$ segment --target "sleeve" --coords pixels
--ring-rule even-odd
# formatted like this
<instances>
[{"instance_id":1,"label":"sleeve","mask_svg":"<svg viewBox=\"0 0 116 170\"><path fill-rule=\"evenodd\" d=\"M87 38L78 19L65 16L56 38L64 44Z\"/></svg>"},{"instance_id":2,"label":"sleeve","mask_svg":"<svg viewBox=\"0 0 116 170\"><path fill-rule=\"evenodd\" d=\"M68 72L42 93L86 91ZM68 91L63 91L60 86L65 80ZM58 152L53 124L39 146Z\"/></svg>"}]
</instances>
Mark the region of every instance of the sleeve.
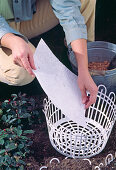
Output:
<instances>
[{"instance_id":1,"label":"sleeve","mask_svg":"<svg viewBox=\"0 0 116 170\"><path fill-rule=\"evenodd\" d=\"M59 20L59 21L62 26L65 33L66 40L68 46L73 40L80 39L87 39L87 31L86 26L84 21L84 17L81 15L80 10L81 5L80 0L50 0L50 2L52 6L54 12L56 16Z\"/></svg>"},{"instance_id":2,"label":"sleeve","mask_svg":"<svg viewBox=\"0 0 116 170\"><path fill-rule=\"evenodd\" d=\"M25 36L21 34L17 31L11 27L9 25L5 19L4 17L0 16L0 41L2 37L7 33L12 33L17 35L21 37L27 42L28 42L28 40Z\"/></svg>"}]
</instances>

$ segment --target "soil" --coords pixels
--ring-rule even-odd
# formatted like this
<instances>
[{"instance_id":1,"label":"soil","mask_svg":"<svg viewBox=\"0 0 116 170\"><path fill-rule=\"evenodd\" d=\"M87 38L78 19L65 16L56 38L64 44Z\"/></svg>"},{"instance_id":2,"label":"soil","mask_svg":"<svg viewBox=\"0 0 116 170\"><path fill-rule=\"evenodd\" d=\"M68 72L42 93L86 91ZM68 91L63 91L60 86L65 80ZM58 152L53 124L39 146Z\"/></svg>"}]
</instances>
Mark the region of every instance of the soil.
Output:
<instances>
[{"instance_id":1,"label":"soil","mask_svg":"<svg viewBox=\"0 0 116 170\"><path fill-rule=\"evenodd\" d=\"M35 132L34 134L30 134L29 137L33 140L33 144L31 147L31 152L29 156L27 157L25 161L26 161L27 165L25 169L28 170L38 170L42 167L44 166L46 167L41 169L43 170L47 168L49 170L94 170L95 168L98 169L96 166L99 166L100 164L101 170L116 170L116 140L115 142L116 137L116 133L115 129L116 127L116 123L109 138L108 142L104 150L99 154L89 159L91 162L91 166L90 163L88 160L79 159L75 159L67 158L56 151L52 146L49 140L49 139L46 122L43 111L42 113L41 111L41 122L42 123L33 125L32 128ZM114 159L110 164L106 166L105 163L105 159L108 154L112 154ZM56 158L52 161L50 160L53 158ZM59 160L60 162L57 161Z\"/></svg>"},{"instance_id":2,"label":"soil","mask_svg":"<svg viewBox=\"0 0 116 170\"><path fill-rule=\"evenodd\" d=\"M90 62L88 65L89 70L108 70L108 69L110 62L106 61L102 62Z\"/></svg>"}]
</instances>

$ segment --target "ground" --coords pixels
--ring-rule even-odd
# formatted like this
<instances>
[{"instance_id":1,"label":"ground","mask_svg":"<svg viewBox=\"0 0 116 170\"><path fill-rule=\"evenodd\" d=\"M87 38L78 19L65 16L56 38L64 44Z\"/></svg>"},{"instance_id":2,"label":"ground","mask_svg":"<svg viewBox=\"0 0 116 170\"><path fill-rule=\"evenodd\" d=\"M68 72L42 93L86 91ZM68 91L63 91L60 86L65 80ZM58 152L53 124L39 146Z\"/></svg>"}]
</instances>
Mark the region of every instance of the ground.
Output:
<instances>
[{"instance_id":1,"label":"ground","mask_svg":"<svg viewBox=\"0 0 116 170\"><path fill-rule=\"evenodd\" d=\"M99 154L91 158L90 159L91 163L91 167L88 161L84 161L81 159L65 159L65 156L62 155L55 150L52 146L49 140L48 131L47 132L46 122L44 121L39 125L34 125L33 128L34 132L35 130L35 134L30 136L34 143L33 144L31 148L32 153L26 159L26 161L27 165L26 170L38 170L43 166L47 166L48 168L48 170L94 170L96 166L97 166L101 163L103 163L105 166L105 159L108 154L113 154L111 155L115 156L116 148L116 141L115 143L116 135L116 130L115 132L116 124L114 127L107 144L104 150ZM102 170L115 170L116 168L116 160L114 160L110 165L102 167ZM50 160L53 158L58 158L60 161L59 165L57 161L53 161L50 165Z\"/></svg>"}]
</instances>

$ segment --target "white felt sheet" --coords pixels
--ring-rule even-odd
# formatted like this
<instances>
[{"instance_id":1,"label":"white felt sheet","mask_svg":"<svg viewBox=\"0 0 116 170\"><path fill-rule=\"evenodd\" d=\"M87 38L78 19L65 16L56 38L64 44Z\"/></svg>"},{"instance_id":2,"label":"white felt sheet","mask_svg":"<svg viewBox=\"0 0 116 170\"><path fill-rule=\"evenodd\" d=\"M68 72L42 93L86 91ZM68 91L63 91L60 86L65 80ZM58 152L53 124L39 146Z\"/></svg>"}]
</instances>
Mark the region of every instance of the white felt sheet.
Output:
<instances>
[{"instance_id":1,"label":"white felt sheet","mask_svg":"<svg viewBox=\"0 0 116 170\"><path fill-rule=\"evenodd\" d=\"M35 74L40 84L47 95L54 105L60 109L61 109L62 113L66 116L71 120L77 123L82 126L86 126L86 122L84 105L82 104L81 95L80 91L77 84L77 76L74 74L61 63L52 52L43 40L41 39L37 47L34 55L34 59L35 65L37 69L32 71L35 73Z\"/></svg>"}]
</instances>

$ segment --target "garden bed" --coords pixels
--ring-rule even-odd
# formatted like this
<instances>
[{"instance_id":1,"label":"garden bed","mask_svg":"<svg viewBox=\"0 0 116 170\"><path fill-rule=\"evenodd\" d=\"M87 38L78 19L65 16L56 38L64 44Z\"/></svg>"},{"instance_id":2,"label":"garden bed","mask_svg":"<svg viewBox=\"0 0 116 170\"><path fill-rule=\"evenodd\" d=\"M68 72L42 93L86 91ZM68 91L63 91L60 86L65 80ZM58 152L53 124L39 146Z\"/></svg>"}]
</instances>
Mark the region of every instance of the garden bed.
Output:
<instances>
[{"instance_id":1,"label":"garden bed","mask_svg":"<svg viewBox=\"0 0 116 170\"><path fill-rule=\"evenodd\" d=\"M114 126L111 134L107 144L104 150L99 154L93 157L88 160L67 158L56 151L52 146L49 140L47 126L44 114L42 111L42 102L44 97L36 96L26 98L20 94L18 98L15 94L13 98L1 102L1 121L2 127L1 125L0 148L1 146L0 153L0 166L1 170L40 170L44 166L49 170L93 170L99 166L101 167L101 170L111 170L116 169L116 133L115 129L116 127L116 123ZM34 142L29 146L27 142L29 138ZM25 132L27 137L27 141L24 140ZM113 154L110 156L106 159L108 154ZM9 118L8 115L12 115L14 116ZM7 135L5 138L4 134ZM8 140L9 135L11 136ZM112 155L113 159L111 161ZM55 159L52 161L50 160ZM11 163L8 162L11 161ZM22 164L22 169L21 167Z\"/></svg>"},{"instance_id":2,"label":"garden bed","mask_svg":"<svg viewBox=\"0 0 116 170\"><path fill-rule=\"evenodd\" d=\"M26 158L27 167L26 165L26 170L39 170L42 166L46 166L49 170L91 170L95 169L95 167L100 165L101 162L101 169L105 170L109 170L116 169L116 159L115 161L116 153L116 133L115 128L116 130L116 124L115 124L109 139L107 144L104 150L99 154L89 159L91 162L91 166L88 160L76 159L66 158L55 150L50 143L47 128L46 121L44 115L45 114L41 112L42 120L41 118L42 122L41 123L37 125L33 125L32 128L35 132L36 133L28 135L30 136L30 137L33 141L33 146L32 144L31 149L32 153ZM114 158L112 159L114 159L110 164L106 166L105 163L106 156L109 154L112 154ZM57 160L52 161L52 163L50 163L50 160L53 158L57 158L61 161L60 162L59 164ZM109 163L111 157L109 155Z\"/></svg>"}]
</instances>

